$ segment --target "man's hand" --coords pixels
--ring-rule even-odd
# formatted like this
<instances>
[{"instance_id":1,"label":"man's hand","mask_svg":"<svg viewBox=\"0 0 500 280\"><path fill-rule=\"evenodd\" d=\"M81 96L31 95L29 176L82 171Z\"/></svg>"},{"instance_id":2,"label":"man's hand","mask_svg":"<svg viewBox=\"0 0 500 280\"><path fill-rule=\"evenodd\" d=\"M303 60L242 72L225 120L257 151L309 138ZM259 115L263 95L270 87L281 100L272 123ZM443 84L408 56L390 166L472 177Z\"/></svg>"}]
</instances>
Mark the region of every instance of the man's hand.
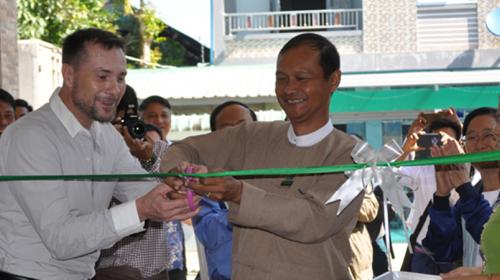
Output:
<instances>
[{"instance_id":1,"label":"man's hand","mask_svg":"<svg viewBox=\"0 0 500 280\"><path fill-rule=\"evenodd\" d=\"M237 203L239 203L241 199L242 187L242 182L232 177L228 177L196 178L188 179L180 177L169 177L164 181L180 194L185 193L186 188L191 189L200 195L218 201L231 201ZM181 162L177 168L170 170L170 172L177 173L186 173L188 169L193 173L207 173L207 167L203 165L199 165L186 162ZM220 169L215 171L224 171Z\"/></svg>"},{"instance_id":2,"label":"man's hand","mask_svg":"<svg viewBox=\"0 0 500 280\"><path fill-rule=\"evenodd\" d=\"M427 122L423 116L423 115L422 111L413 122L410 127L408 131L407 136L408 136L415 133L418 134L422 132L424 132L425 127L428 125Z\"/></svg>"},{"instance_id":3,"label":"man's hand","mask_svg":"<svg viewBox=\"0 0 500 280\"><path fill-rule=\"evenodd\" d=\"M199 180L199 183L194 182L187 185L187 187L191 188L197 193L204 196L217 201L231 201L239 204L241 200L242 189L243 187L242 181L238 180L233 177L221 177L203 178ZM215 170L218 171L223 171L221 170Z\"/></svg>"},{"instance_id":4,"label":"man's hand","mask_svg":"<svg viewBox=\"0 0 500 280\"><path fill-rule=\"evenodd\" d=\"M143 221L147 219L151 219L157 221L162 221L183 220L188 219L196 215L199 210L191 211L188 204L187 199L182 199L172 200L168 198L168 193L173 192L172 188L164 184L160 184L145 195L136 200L136 205L140 220ZM194 205L198 206L200 200L200 196L194 196L193 201Z\"/></svg>"},{"instance_id":5,"label":"man's hand","mask_svg":"<svg viewBox=\"0 0 500 280\"><path fill-rule=\"evenodd\" d=\"M207 169L204 165L199 165L187 162L181 162L178 167L171 169L168 173L189 173L188 170L192 173L207 173ZM175 190L177 192L184 192L187 185L187 180L197 181L197 178L189 178L178 176L173 177L169 177L165 178L165 183Z\"/></svg>"},{"instance_id":6,"label":"man's hand","mask_svg":"<svg viewBox=\"0 0 500 280\"><path fill-rule=\"evenodd\" d=\"M403 154L396 160L406 160L409 154L417 151L425 149L418 147L417 143L419 136L425 133L424 129L426 128L427 122L423 116L423 113L419 113L417 117L413 122L410 127L407 134L403 147L402 146Z\"/></svg>"},{"instance_id":7,"label":"man's hand","mask_svg":"<svg viewBox=\"0 0 500 280\"><path fill-rule=\"evenodd\" d=\"M130 134L128 130L123 125L122 127L121 132L127 145L128 146L131 153L133 155L141 161L146 161L152 158L153 154L153 142L147 141L145 141L141 139L133 138Z\"/></svg>"},{"instance_id":8,"label":"man's hand","mask_svg":"<svg viewBox=\"0 0 500 280\"><path fill-rule=\"evenodd\" d=\"M443 279L447 279L464 276L476 275L480 275L482 272L482 267L459 267L447 273L442 274L440 275Z\"/></svg>"},{"instance_id":9,"label":"man's hand","mask_svg":"<svg viewBox=\"0 0 500 280\"><path fill-rule=\"evenodd\" d=\"M451 190L460 186L470 181L469 174L469 166L465 164L452 164L448 165L436 165L436 177L437 185L436 196L446 196L450 194ZM434 157L438 157L462 154L464 154L464 152L458 141L444 133L441 133L443 142L442 146L436 146L431 147L431 155Z\"/></svg>"},{"instance_id":10,"label":"man's hand","mask_svg":"<svg viewBox=\"0 0 500 280\"><path fill-rule=\"evenodd\" d=\"M409 134L406 139L402 148L403 152L403 154L397 159L400 160L406 160L409 154L418 151L423 150L426 148L419 147L417 143L418 139L419 139L420 135L424 134L423 130L422 132Z\"/></svg>"}]
</instances>

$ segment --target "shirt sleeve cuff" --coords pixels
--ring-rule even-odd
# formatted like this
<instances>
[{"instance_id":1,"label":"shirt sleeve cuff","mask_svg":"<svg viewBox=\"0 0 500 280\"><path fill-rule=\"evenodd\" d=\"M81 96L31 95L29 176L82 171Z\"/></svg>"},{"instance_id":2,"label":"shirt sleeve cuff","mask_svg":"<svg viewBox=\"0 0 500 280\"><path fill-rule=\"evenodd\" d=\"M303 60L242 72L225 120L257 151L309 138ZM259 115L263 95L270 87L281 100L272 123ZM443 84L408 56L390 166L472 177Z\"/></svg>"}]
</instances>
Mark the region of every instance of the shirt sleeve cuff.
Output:
<instances>
[{"instance_id":1,"label":"shirt sleeve cuff","mask_svg":"<svg viewBox=\"0 0 500 280\"><path fill-rule=\"evenodd\" d=\"M457 194L458 192L461 199L462 200L468 200L475 197L479 195L479 194L474 188L470 182L467 182L457 188L456 187Z\"/></svg>"},{"instance_id":2,"label":"shirt sleeve cuff","mask_svg":"<svg viewBox=\"0 0 500 280\"><path fill-rule=\"evenodd\" d=\"M449 209L450 208L449 201L450 195L442 197L443 196L438 196L435 194L434 193L433 203L432 207L437 210L441 210L445 211Z\"/></svg>"},{"instance_id":3,"label":"shirt sleeve cuff","mask_svg":"<svg viewBox=\"0 0 500 280\"><path fill-rule=\"evenodd\" d=\"M124 237L141 231L144 229L144 222L140 222L138 214L135 200L114 206L110 210L115 230L120 237Z\"/></svg>"}]
</instances>

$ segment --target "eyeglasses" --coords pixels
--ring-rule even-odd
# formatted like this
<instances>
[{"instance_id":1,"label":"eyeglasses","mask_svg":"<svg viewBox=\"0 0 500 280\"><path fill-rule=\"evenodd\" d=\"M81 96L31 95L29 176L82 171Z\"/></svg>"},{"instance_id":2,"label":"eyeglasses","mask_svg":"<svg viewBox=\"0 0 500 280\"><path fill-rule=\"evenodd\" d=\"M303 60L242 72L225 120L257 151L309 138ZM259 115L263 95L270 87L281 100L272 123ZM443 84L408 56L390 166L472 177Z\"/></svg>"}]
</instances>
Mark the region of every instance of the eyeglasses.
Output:
<instances>
[{"instance_id":1,"label":"eyeglasses","mask_svg":"<svg viewBox=\"0 0 500 280\"><path fill-rule=\"evenodd\" d=\"M466 143L475 144L479 142L480 141L491 141L496 142L497 140L497 136L494 132L489 130L484 130L486 131L482 131L481 134L472 133L465 136L465 139L464 139Z\"/></svg>"}]
</instances>

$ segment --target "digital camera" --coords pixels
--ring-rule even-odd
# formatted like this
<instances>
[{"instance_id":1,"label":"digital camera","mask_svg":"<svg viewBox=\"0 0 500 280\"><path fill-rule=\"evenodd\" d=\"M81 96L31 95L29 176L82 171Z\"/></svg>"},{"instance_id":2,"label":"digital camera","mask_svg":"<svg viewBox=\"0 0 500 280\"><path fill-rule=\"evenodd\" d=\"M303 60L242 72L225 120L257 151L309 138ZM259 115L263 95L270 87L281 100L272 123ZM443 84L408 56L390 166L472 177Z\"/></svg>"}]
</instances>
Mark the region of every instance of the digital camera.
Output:
<instances>
[{"instance_id":1,"label":"digital camera","mask_svg":"<svg viewBox=\"0 0 500 280\"><path fill-rule=\"evenodd\" d=\"M147 126L143 121L139 119L137 115L133 113L127 113L124 117L120 122L121 125L124 125L127 129L129 133L133 138L142 139L143 139L147 131Z\"/></svg>"},{"instance_id":2,"label":"digital camera","mask_svg":"<svg viewBox=\"0 0 500 280\"><path fill-rule=\"evenodd\" d=\"M134 138L143 139L148 129L147 125L142 121L138 118L136 106L133 104L129 104L124 116L121 120L115 121L111 124L116 124L121 125L126 127L130 135Z\"/></svg>"}]
</instances>

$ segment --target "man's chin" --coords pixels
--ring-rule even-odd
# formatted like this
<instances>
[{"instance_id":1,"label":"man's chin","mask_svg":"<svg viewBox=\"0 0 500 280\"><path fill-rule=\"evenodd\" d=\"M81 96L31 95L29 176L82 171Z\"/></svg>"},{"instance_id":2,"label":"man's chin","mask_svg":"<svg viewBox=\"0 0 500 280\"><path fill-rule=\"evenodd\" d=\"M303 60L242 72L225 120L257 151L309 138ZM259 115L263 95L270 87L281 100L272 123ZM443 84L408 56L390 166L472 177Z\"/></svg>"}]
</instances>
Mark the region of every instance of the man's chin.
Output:
<instances>
[{"instance_id":1,"label":"man's chin","mask_svg":"<svg viewBox=\"0 0 500 280\"><path fill-rule=\"evenodd\" d=\"M114 119L115 114L114 113L112 114L98 114L94 116L94 120L95 120L102 123L107 123L113 121Z\"/></svg>"}]
</instances>

